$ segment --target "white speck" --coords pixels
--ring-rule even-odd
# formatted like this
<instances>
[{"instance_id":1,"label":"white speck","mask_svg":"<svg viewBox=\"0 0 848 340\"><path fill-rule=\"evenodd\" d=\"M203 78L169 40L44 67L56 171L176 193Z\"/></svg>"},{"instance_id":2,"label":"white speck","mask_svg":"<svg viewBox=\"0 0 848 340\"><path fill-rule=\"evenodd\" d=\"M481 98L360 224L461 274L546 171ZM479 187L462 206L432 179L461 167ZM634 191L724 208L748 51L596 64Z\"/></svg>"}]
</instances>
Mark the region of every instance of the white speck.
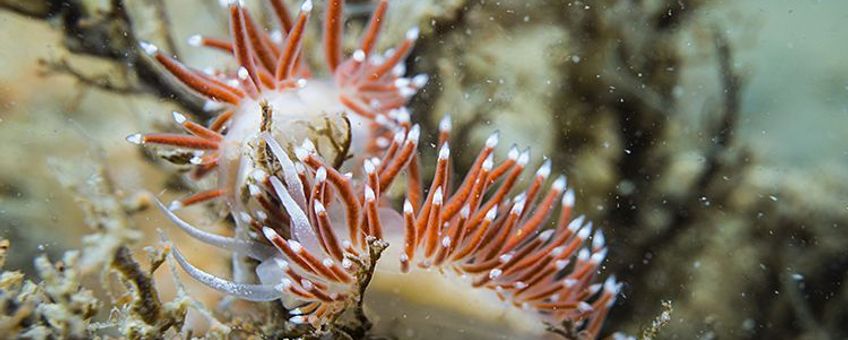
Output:
<instances>
[{"instance_id":1,"label":"white speck","mask_svg":"<svg viewBox=\"0 0 848 340\"><path fill-rule=\"evenodd\" d=\"M569 189L570 190L567 190L563 197L562 203L564 206L573 207L575 203L575 195L573 190Z\"/></svg>"},{"instance_id":2,"label":"white speck","mask_svg":"<svg viewBox=\"0 0 848 340\"><path fill-rule=\"evenodd\" d=\"M445 142L443 146L441 148L438 156L439 160L447 160L450 156L450 152L449 143Z\"/></svg>"},{"instance_id":3,"label":"white speck","mask_svg":"<svg viewBox=\"0 0 848 340\"><path fill-rule=\"evenodd\" d=\"M451 131L452 127L452 125L451 118L449 113L446 113L444 117L441 120L439 126L439 131L443 133L447 133Z\"/></svg>"},{"instance_id":4,"label":"white speck","mask_svg":"<svg viewBox=\"0 0 848 340\"><path fill-rule=\"evenodd\" d=\"M283 41L283 35L281 31L279 30L275 30L271 32L270 37L272 41L278 44L282 43Z\"/></svg>"},{"instance_id":5,"label":"white speck","mask_svg":"<svg viewBox=\"0 0 848 340\"><path fill-rule=\"evenodd\" d=\"M186 117L182 114L176 111L173 111L172 114L173 119L179 124L182 124L186 122L187 121Z\"/></svg>"},{"instance_id":6,"label":"white speck","mask_svg":"<svg viewBox=\"0 0 848 340\"><path fill-rule=\"evenodd\" d=\"M303 249L302 245L298 242L294 240L288 240L287 242L288 246L292 249L292 251L296 253L300 253Z\"/></svg>"},{"instance_id":7,"label":"white speck","mask_svg":"<svg viewBox=\"0 0 848 340\"><path fill-rule=\"evenodd\" d=\"M279 236L278 235L274 230L268 227L263 227L262 230L264 235L266 239L270 240L274 239Z\"/></svg>"},{"instance_id":8,"label":"white speck","mask_svg":"<svg viewBox=\"0 0 848 340\"><path fill-rule=\"evenodd\" d=\"M513 161L517 160L519 156L519 152L516 146L514 144L510 149L507 156L509 160L513 160Z\"/></svg>"},{"instance_id":9,"label":"white speck","mask_svg":"<svg viewBox=\"0 0 848 340\"><path fill-rule=\"evenodd\" d=\"M364 51L360 49L357 49L353 54L352 56L353 60L358 61L356 62L361 62L365 61L366 56Z\"/></svg>"},{"instance_id":10,"label":"white speck","mask_svg":"<svg viewBox=\"0 0 848 340\"><path fill-rule=\"evenodd\" d=\"M365 189L365 197L366 201L371 202L373 202L375 199L375 193L373 189L368 186L366 186Z\"/></svg>"},{"instance_id":11,"label":"white speck","mask_svg":"<svg viewBox=\"0 0 848 340\"><path fill-rule=\"evenodd\" d=\"M578 253L577 259L581 262L585 262L589 260L591 256L591 254L589 250L585 248L582 248Z\"/></svg>"},{"instance_id":12,"label":"white speck","mask_svg":"<svg viewBox=\"0 0 848 340\"><path fill-rule=\"evenodd\" d=\"M244 67L240 67L237 72L237 76L242 80L247 80L249 76L249 74L248 70Z\"/></svg>"},{"instance_id":13,"label":"white speck","mask_svg":"<svg viewBox=\"0 0 848 340\"><path fill-rule=\"evenodd\" d=\"M363 164L364 171L368 174L373 174L376 170L375 166L371 160L368 160L366 159Z\"/></svg>"},{"instance_id":14,"label":"white speck","mask_svg":"<svg viewBox=\"0 0 848 340\"><path fill-rule=\"evenodd\" d=\"M143 142L143 136L140 134L132 134L134 135L127 136L126 139L129 142L135 144L142 144Z\"/></svg>"},{"instance_id":15,"label":"white speck","mask_svg":"<svg viewBox=\"0 0 848 340\"><path fill-rule=\"evenodd\" d=\"M178 200L175 200L170 203L168 207L169 210L174 211L181 209L184 206L182 202Z\"/></svg>"},{"instance_id":16,"label":"white speck","mask_svg":"<svg viewBox=\"0 0 848 340\"><path fill-rule=\"evenodd\" d=\"M483 170L487 171L487 172L491 170L493 167L493 156L494 155L490 154L489 155L484 161L482 165Z\"/></svg>"},{"instance_id":17,"label":"white speck","mask_svg":"<svg viewBox=\"0 0 848 340\"><path fill-rule=\"evenodd\" d=\"M429 80L429 76L426 74L418 74L412 78L412 85L417 88L421 88L426 85L426 84Z\"/></svg>"},{"instance_id":18,"label":"white speck","mask_svg":"<svg viewBox=\"0 0 848 340\"><path fill-rule=\"evenodd\" d=\"M309 152L305 150L301 147L295 147L295 154L298 159L298 160L303 161L308 157L309 153Z\"/></svg>"},{"instance_id":19,"label":"white speck","mask_svg":"<svg viewBox=\"0 0 848 340\"><path fill-rule=\"evenodd\" d=\"M409 40L417 40L419 36L420 32L420 29L417 27L412 27L406 34L406 39Z\"/></svg>"},{"instance_id":20,"label":"white speck","mask_svg":"<svg viewBox=\"0 0 848 340\"><path fill-rule=\"evenodd\" d=\"M187 39L187 43L191 46L197 47L201 46L203 41L203 37L200 35L192 35Z\"/></svg>"},{"instance_id":21,"label":"white speck","mask_svg":"<svg viewBox=\"0 0 848 340\"><path fill-rule=\"evenodd\" d=\"M289 267L287 262L281 258L275 257L274 259L274 263L277 265L280 270L284 271L288 269L288 267Z\"/></svg>"},{"instance_id":22,"label":"white speck","mask_svg":"<svg viewBox=\"0 0 848 340\"><path fill-rule=\"evenodd\" d=\"M409 98L415 95L416 94L416 90L410 87L402 87L404 88L400 88L399 91L400 95L404 97L405 98Z\"/></svg>"},{"instance_id":23,"label":"white speck","mask_svg":"<svg viewBox=\"0 0 848 340\"><path fill-rule=\"evenodd\" d=\"M580 215L569 223L568 225L568 229L572 232L577 232L582 226L585 219L585 215Z\"/></svg>"},{"instance_id":24,"label":"white speck","mask_svg":"<svg viewBox=\"0 0 848 340\"><path fill-rule=\"evenodd\" d=\"M443 200L443 196L442 189L441 187L438 187L435 192L433 198L433 204L436 204L441 205Z\"/></svg>"},{"instance_id":25,"label":"white speck","mask_svg":"<svg viewBox=\"0 0 848 340\"><path fill-rule=\"evenodd\" d=\"M213 100L208 100L204 102L203 110L207 112L216 111L222 108L223 108L223 104Z\"/></svg>"},{"instance_id":26,"label":"white speck","mask_svg":"<svg viewBox=\"0 0 848 340\"><path fill-rule=\"evenodd\" d=\"M446 236L442 239L441 243L442 247L446 248L450 247L451 243L451 239L449 236Z\"/></svg>"},{"instance_id":27,"label":"white speck","mask_svg":"<svg viewBox=\"0 0 848 340\"><path fill-rule=\"evenodd\" d=\"M537 177L548 178L551 172L551 160L549 159L543 163L543 165L537 170L536 175Z\"/></svg>"},{"instance_id":28,"label":"white speck","mask_svg":"<svg viewBox=\"0 0 848 340\"><path fill-rule=\"evenodd\" d=\"M498 144L499 140L499 133L500 132L496 131L490 135L487 139L485 143L486 147L491 148L493 148Z\"/></svg>"},{"instance_id":29,"label":"white speck","mask_svg":"<svg viewBox=\"0 0 848 340\"><path fill-rule=\"evenodd\" d=\"M552 185L552 189L558 192L561 192L566 187L566 183L567 181L565 176L561 174L555 181Z\"/></svg>"},{"instance_id":30,"label":"white speck","mask_svg":"<svg viewBox=\"0 0 848 340\"><path fill-rule=\"evenodd\" d=\"M586 240L591 232L592 226L592 222L588 222L577 234L577 237L583 240Z\"/></svg>"},{"instance_id":31,"label":"white speck","mask_svg":"<svg viewBox=\"0 0 848 340\"><path fill-rule=\"evenodd\" d=\"M410 120L410 114L408 110L404 107L400 108L402 109L397 110L397 121L400 123L408 123Z\"/></svg>"},{"instance_id":32,"label":"white speck","mask_svg":"<svg viewBox=\"0 0 848 340\"><path fill-rule=\"evenodd\" d=\"M384 137L379 137L376 139L376 143L378 147L382 149L387 148L390 144L389 140Z\"/></svg>"},{"instance_id":33,"label":"white speck","mask_svg":"<svg viewBox=\"0 0 848 340\"><path fill-rule=\"evenodd\" d=\"M522 213L525 206L526 200L522 199L522 200L516 203L513 207L511 213L517 215L523 214Z\"/></svg>"},{"instance_id":34,"label":"white speck","mask_svg":"<svg viewBox=\"0 0 848 340\"><path fill-rule=\"evenodd\" d=\"M158 51L158 47L153 44L150 43L145 41L140 41L139 44L140 48L147 54L151 56L155 55Z\"/></svg>"},{"instance_id":35,"label":"white speck","mask_svg":"<svg viewBox=\"0 0 848 340\"><path fill-rule=\"evenodd\" d=\"M251 174L251 177L255 180L259 182L263 181L268 177L267 173L263 170L259 169L254 169Z\"/></svg>"},{"instance_id":36,"label":"white speck","mask_svg":"<svg viewBox=\"0 0 848 340\"><path fill-rule=\"evenodd\" d=\"M530 154L528 149L527 151L523 152L522 152L517 161L517 163L521 166L525 166L529 161Z\"/></svg>"},{"instance_id":37,"label":"white speck","mask_svg":"<svg viewBox=\"0 0 848 340\"><path fill-rule=\"evenodd\" d=\"M497 212L497 205L495 205L486 213L485 218L486 220L490 222L494 220L496 216Z\"/></svg>"},{"instance_id":38,"label":"white speck","mask_svg":"<svg viewBox=\"0 0 848 340\"><path fill-rule=\"evenodd\" d=\"M301 7L301 11L304 12L311 12L313 8L313 4L311 0L306 0L302 5Z\"/></svg>"},{"instance_id":39,"label":"white speck","mask_svg":"<svg viewBox=\"0 0 848 340\"><path fill-rule=\"evenodd\" d=\"M420 126L416 124L410 130L407 135L407 141L409 141L413 143L417 143L420 135Z\"/></svg>"},{"instance_id":40,"label":"white speck","mask_svg":"<svg viewBox=\"0 0 848 340\"><path fill-rule=\"evenodd\" d=\"M394 77L399 77L403 76L406 72L406 66L403 64L396 64L392 69L392 75L396 76Z\"/></svg>"},{"instance_id":41,"label":"white speck","mask_svg":"<svg viewBox=\"0 0 848 340\"><path fill-rule=\"evenodd\" d=\"M604 248L598 252L591 255L590 260L592 263L597 264L603 262L607 254L607 250L608 249Z\"/></svg>"},{"instance_id":42,"label":"white speck","mask_svg":"<svg viewBox=\"0 0 848 340\"><path fill-rule=\"evenodd\" d=\"M593 237L592 241L592 245L594 249L597 249L603 247L605 243L605 238L603 234L601 229L597 229Z\"/></svg>"},{"instance_id":43,"label":"white speck","mask_svg":"<svg viewBox=\"0 0 848 340\"><path fill-rule=\"evenodd\" d=\"M545 242L549 240L553 235L555 231L554 229L549 229L540 233L538 237L541 241Z\"/></svg>"},{"instance_id":44,"label":"white speck","mask_svg":"<svg viewBox=\"0 0 848 340\"><path fill-rule=\"evenodd\" d=\"M258 196L262 194L261 190L258 186L251 184L252 185L248 185L249 192L251 196L257 197Z\"/></svg>"}]
</instances>

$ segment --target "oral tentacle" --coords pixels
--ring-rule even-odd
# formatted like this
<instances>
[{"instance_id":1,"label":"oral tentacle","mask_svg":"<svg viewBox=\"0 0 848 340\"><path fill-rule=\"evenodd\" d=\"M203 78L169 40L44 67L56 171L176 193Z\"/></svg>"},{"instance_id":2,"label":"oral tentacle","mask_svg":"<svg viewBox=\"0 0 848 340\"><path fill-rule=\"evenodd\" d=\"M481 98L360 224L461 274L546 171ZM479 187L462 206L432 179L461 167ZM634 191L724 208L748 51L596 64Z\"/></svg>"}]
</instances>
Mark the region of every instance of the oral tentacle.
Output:
<instances>
[{"instance_id":1,"label":"oral tentacle","mask_svg":"<svg viewBox=\"0 0 848 340\"><path fill-rule=\"evenodd\" d=\"M227 280L208 273L192 265L183 255L176 246L171 246L171 253L177 262L189 276L205 285L222 293L242 299L251 301L262 302L279 300L283 296L283 292L276 287L268 285L246 284Z\"/></svg>"},{"instance_id":2,"label":"oral tentacle","mask_svg":"<svg viewBox=\"0 0 848 340\"><path fill-rule=\"evenodd\" d=\"M163 205L157 198L155 201L156 205L169 220L176 225L188 235L197 240L202 242L219 248L246 255L256 260L263 260L271 256L275 253L272 248L257 242L237 239L218 235L204 231L188 223L181 219L168 208Z\"/></svg>"}]
</instances>

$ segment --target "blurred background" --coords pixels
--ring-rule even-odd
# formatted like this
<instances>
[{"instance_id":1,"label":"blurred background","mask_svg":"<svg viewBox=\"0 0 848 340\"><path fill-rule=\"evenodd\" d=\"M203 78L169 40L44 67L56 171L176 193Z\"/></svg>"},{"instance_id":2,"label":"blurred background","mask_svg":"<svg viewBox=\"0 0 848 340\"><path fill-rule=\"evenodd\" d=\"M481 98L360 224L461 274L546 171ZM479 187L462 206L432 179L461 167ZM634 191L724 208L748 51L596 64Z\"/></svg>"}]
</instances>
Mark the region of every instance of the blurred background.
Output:
<instances>
[{"instance_id":1,"label":"blurred background","mask_svg":"<svg viewBox=\"0 0 848 340\"><path fill-rule=\"evenodd\" d=\"M432 80L410 105L416 120L433 132L445 111L454 117L456 145L476 151L488 134L499 129L504 153L511 143L531 146L536 164L549 157L577 191L578 208L606 231L611 250L604 269L627 284L603 332L639 335L663 309L661 301L671 301L673 312L659 339L776 338L840 339L848 337L848 145L848 2L833 0L635 0L562 1L393 0L382 45L387 48L411 26L420 25L423 35L406 65L412 73L427 72ZM179 170L123 140L130 133L171 130L170 111L179 110L204 117L197 99L157 73L135 48L137 40L151 40L196 68L233 66L220 54L187 46L186 38L195 33L224 37L228 27L217 0L95 1L0 1L0 193L0 237L11 242L4 269L44 277L33 259L44 253L54 262L70 249L84 249L79 264L83 282L97 287L103 260L126 246L144 267L157 262L154 250L145 258L145 247L158 245L157 228L167 228L163 216L149 207L151 195L168 198L185 196L190 187L180 179ZM350 44L373 7L372 1L349 1ZM208 254L204 268L223 274L229 271L226 256L199 245L186 247L187 251ZM224 230L229 227L211 209L192 207L185 214ZM178 295L167 270L158 270L154 276L164 301ZM184 280L201 300L213 305L219 297ZM475 155L458 151L456 168L468 168ZM259 14L265 7L261 1L247 1ZM109 308L94 313L108 320Z\"/></svg>"}]
</instances>

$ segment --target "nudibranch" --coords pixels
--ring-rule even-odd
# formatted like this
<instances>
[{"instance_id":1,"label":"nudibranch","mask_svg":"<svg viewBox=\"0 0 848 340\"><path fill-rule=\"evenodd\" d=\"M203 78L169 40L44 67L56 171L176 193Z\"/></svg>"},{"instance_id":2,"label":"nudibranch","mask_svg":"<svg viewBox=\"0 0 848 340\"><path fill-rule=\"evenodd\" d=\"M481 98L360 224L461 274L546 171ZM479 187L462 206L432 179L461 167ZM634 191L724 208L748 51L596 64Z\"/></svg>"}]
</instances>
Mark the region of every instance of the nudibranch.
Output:
<instances>
[{"instance_id":1,"label":"nudibranch","mask_svg":"<svg viewBox=\"0 0 848 340\"><path fill-rule=\"evenodd\" d=\"M594 283L607 252L603 234L582 216L573 218L574 192L567 188L565 176L550 180L551 162L545 161L519 195L519 180L529 162L529 152L512 147L503 161L495 163L498 133L492 134L461 181L454 185L449 142L451 123L447 115L440 124L434 177L427 186L422 178L418 151L421 127L412 123L405 104L428 81L424 74L405 79L403 63L419 33L411 28L397 47L381 54L374 51L389 2L379 1L357 49L347 58L342 50L344 0L327 0L323 25L323 52L329 79L314 78L306 64L302 48L305 28L314 6L306 0L293 20L282 0L269 0L281 28L273 33L256 23L238 0L228 3L231 41L199 36L189 38L191 45L211 47L235 57L236 71L199 71L185 66L147 42L140 47L184 85L208 99L208 108L222 112L205 127L176 112L173 119L189 134L136 134L126 138L132 143L161 145L188 151L195 180L217 172L217 187L159 207L174 224L193 238L255 261L256 284L214 276L192 265L176 247L172 247L175 260L191 277L230 296L253 301L280 301L294 313L291 322L308 323L320 330L355 303L373 275L373 286L394 288L423 284L434 290L415 293L426 296L447 295L450 300L472 299L465 304L481 307L490 320L526 336L544 334L544 323L560 324L567 320L591 338L596 336L621 287L612 276L603 283ZM234 237L211 234L180 218L175 212L183 206L220 199L237 225ZM395 209L389 188L404 178L406 198L401 209Z\"/></svg>"}]
</instances>

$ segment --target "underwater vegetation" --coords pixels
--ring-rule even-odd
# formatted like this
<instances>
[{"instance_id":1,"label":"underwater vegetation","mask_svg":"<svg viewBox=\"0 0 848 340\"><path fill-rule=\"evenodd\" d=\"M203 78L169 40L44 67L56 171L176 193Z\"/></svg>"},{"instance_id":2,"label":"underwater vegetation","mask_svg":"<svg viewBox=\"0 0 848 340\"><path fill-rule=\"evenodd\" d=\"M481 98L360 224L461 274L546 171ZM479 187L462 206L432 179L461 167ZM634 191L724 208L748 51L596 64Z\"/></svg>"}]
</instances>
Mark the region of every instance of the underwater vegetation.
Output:
<instances>
[{"instance_id":1,"label":"underwater vegetation","mask_svg":"<svg viewBox=\"0 0 848 340\"><path fill-rule=\"evenodd\" d=\"M25 338L129 337L303 338L841 338L848 334L844 280L848 266L844 175L781 171L761 158L760 151L741 137L747 73L736 61L739 40L708 14L724 5L721 1L463 1L170 1L0 0L4 27L25 26L49 49L21 62L37 70L0 94L3 142L17 158L0 171L4 239L0 246L0 334ZM28 124L58 133L28 135Z\"/></svg>"}]
</instances>

